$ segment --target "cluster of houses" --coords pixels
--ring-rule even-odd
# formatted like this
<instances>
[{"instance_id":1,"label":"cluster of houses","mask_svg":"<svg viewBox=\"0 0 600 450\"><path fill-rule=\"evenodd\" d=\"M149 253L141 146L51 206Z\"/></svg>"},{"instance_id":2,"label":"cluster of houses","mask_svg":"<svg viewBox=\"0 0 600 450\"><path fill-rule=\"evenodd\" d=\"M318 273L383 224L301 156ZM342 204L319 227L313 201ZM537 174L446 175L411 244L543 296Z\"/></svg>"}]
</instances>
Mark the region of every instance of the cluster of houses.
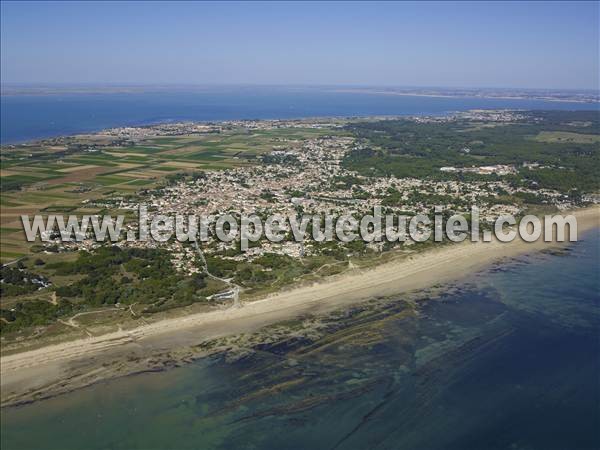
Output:
<instances>
[{"instance_id":1,"label":"cluster of houses","mask_svg":"<svg viewBox=\"0 0 600 450\"><path fill-rule=\"evenodd\" d=\"M149 193L144 201L150 208L150 220L154 214L214 217L228 213L264 216L278 214L288 217L299 214L364 215L383 204L390 210L414 214L429 213L435 205L456 212L468 212L472 204L482 208L482 218L491 220L499 215L520 213L520 206L493 199L516 192L509 184L495 177L485 181L437 181L428 179L385 177L365 177L344 167L343 160L347 153L361 147L355 138L335 134L305 139L279 137L270 154L259 165L206 172L205 176L184 180ZM169 124L151 127L121 128L109 131L117 136L129 139L143 136L150 131L155 134L185 133L216 130L220 127L236 127L269 129L275 127L325 127L327 122L279 121L245 121L216 124ZM226 258L251 260L270 252L297 258L318 251L316 243L299 243L289 240L278 243L262 241L242 254L230 251L235 244L221 242L211 236L208 243L203 244L206 253L214 253ZM193 247L174 240L160 243L150 240L143 242L122 242L118 245L145 247L166 247L171 253L174 266L184 272L193 273L199 271L196 264L197 254ZM517 173L517 169L511 165L492 165L466 168L442 167L440 171L504 175ZM507 112L471 112L476 116L494 117L501 121L507 118ZM564 200L559 192L543 191L543 195L553 199L557 205ZM137 204L119 201L119 209L137 209ZM93 247L94 242L73 243L84 248ZM540 190L529 192L538 195Z\"/></svg>"},{"instance_id":2,"label":"cluster of houses","mask_svg":"<svg viewBox=\"0 0 600 450\"><path fill-rule=\"evenodd\" d=\"M498 164L496 165L476 166L459 168L451 166L440 167L442 168L438 169L443 172L457 173L461 172L466 173L475 173L481 175L491 175L489 174L503 175L516 174L518 169L513 165L506 165Z\"/></svg>"}]
</instances>

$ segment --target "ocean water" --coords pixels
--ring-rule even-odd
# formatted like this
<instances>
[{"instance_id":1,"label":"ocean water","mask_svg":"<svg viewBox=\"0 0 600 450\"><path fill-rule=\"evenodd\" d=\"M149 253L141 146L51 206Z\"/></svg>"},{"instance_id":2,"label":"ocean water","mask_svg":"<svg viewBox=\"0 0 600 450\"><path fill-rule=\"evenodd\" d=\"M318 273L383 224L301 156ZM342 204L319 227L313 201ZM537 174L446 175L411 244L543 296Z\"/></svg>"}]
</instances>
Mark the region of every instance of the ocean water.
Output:
<instances>
[{"instance_id":1,"label":"ocean water","mask_svg":"<svg viewBox=\"0 0 600 450\"><path fill-rule=\"evenodd\" d=\"M252 344L243 358L219 357L205 358L176 369L133 376L98 384L85 389L31 405L2 409L1 449L260 449L445 449L468 450L503 449L600 449L600 233L594 229L563 253L548 252L521 256L475 274L439 293L423 293L416 309L400 298L374 300L360 307L322 319L319 335L293 333L269 343Z\"/></svg>"},{"instance_id":2,"label":"ocean water","mask_svg":"<svg viewBox=\"0 0 600 450\"><path fill-rule=\"evenodd\" d=\"M597 105L593 104L542 101L536 100L464 98L441 98L414 96L400 96L335 92L312 89L265 88L216 88L203 92L162 92L36 95L1 95L0 100L0 140L2 144L20 142L48 137L95 131L110 127L148 124L173 121L212 121L242 119L278 119L324 116L419 115L437 115L476 108L491 109L501 108L524 109L560 109L564 110L597 109Z\"/></svg>"}]
</instances>

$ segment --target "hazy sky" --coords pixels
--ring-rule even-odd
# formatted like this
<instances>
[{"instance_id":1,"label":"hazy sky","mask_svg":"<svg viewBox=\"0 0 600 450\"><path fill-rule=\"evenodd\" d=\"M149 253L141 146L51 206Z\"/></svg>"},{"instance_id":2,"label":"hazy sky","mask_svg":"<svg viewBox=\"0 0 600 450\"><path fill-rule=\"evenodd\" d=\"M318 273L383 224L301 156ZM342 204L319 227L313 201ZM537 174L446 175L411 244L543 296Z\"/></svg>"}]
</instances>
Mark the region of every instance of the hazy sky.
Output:
<instances>
[{"instance_id":1,"label":"hazy sky","mask_svg":"<svg viewBox=\"0 0 600 450\"><path fill-rule=\"evenodd\" d=\"M345 84L430 86L569 88L598 88L599 58L599 3L510 2L504 3L235 3L175 3L3 2L1 8L1 74L3 82L44 83L160 83Z\"/></svg>"}]
</instances>

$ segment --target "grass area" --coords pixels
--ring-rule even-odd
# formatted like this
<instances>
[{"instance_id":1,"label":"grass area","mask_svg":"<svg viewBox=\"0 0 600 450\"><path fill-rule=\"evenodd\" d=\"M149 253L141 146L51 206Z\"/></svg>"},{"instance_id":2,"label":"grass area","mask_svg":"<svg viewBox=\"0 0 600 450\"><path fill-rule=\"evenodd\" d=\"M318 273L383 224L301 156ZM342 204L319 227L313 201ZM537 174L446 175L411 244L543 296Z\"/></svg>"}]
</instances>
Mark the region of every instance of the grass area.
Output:
<instances>
[{"instance_id":1,"label":"grass area","mask_svg":"<svg viewBox=\"0 0 600 450\"><path fill-rule=\"evenodd\" d=\"M534 139L539 142L552 143L562 143L585 144L589 144L600 143L600 135L594 134L585 134L561 131L541 131Z\"/></svg>"}]
</instances>

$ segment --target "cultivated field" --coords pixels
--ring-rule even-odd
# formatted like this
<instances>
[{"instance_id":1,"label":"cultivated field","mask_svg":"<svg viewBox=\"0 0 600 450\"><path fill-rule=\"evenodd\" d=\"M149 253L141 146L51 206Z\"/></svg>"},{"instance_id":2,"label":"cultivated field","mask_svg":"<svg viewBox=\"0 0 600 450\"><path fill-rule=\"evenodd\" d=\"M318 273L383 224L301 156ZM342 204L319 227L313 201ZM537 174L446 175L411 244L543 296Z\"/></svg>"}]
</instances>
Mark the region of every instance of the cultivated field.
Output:
<instances>
[{"instance_id":1,"label":"cultivated field","mask_svg":"<svg viewBox=\"0 0 600 450\"><path fill-rule=\"evenodd\" d=\"M270 152L285 139L287 143L323 134L324 130L309 128L250 130L241 127L214 133L161 137L148 137L124 145L113 136L105 135L84 135L36 143L2 147L1 172L2 192L0 198L0 256L3 264L30 253L31 244L26 242L22 228L20 214L57 213L90 214L107 212L101 207L93 206L97 200L119 197L134 198L141 189L151 189L165 182L168 177L178 174L246 166L256 164L260 155ZM119 210L111 209L110 214L118 214Z\"/></svg>"}]
</instances>

